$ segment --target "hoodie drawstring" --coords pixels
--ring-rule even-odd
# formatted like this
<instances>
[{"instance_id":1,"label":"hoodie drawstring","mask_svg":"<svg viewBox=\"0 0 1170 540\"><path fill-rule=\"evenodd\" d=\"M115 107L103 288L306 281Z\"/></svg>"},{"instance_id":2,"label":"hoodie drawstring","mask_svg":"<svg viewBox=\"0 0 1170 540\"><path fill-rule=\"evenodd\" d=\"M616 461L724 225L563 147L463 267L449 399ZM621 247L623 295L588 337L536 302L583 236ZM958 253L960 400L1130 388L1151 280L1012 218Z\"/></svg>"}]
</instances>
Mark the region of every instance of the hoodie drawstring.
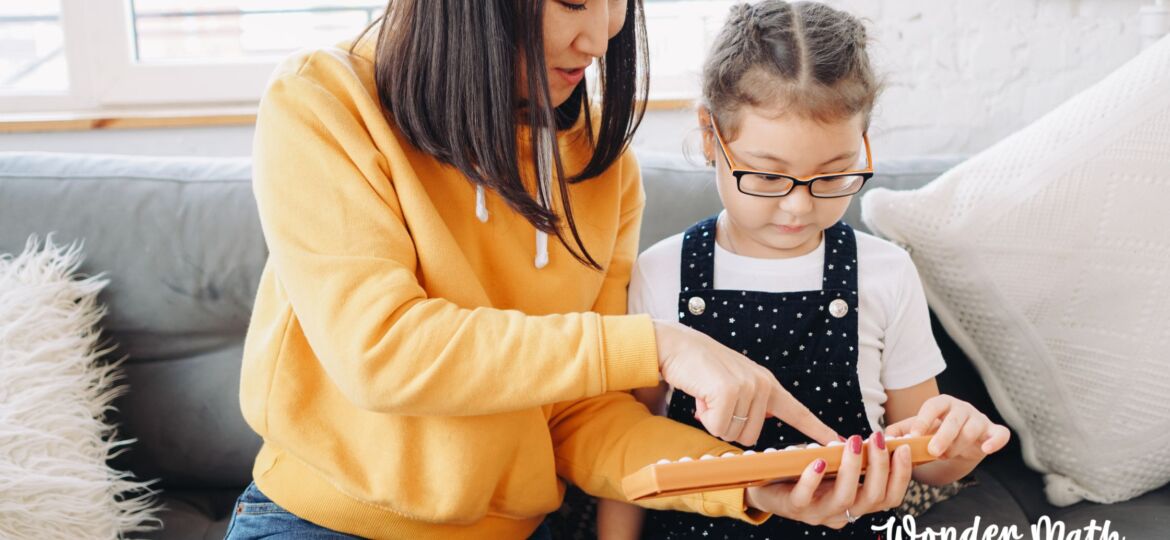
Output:
<instances>
[{"instance_id":1,"label":"hoodie drawstring","mask_svg":"<svg viewBox=\"0 0 1170 540\"><path fill-rule=\"evenodd\" d=\"M540 270L549 264L548 236L546 232L536 229L535 234L535 247L536 253L533 266ZM541 170L539 175L542 188L539 198L540 205L546 209L552 207L550 202L552 185L551 178L551 173L546 170ZM489 220L489 213L487 207L485 190L482 185L476 185L476 217L480 222L485 223ZM542 154L540 162L544 165L541 169L548 169L552 154L548 143L541 146Z\"/></svg>"},{"instance_id":2,"label":"hoodie drawstring","mask_svg":"<svg viewBox=\"0 0 1170 540\"><path fill-rule=\"evenodd\" d=\"M541 159L537 162L542 165L539 175L539 181L542 187L540 191L539 200L540 205L547 209L551 208L552 161L553 151L552 143L541 133L537 133L545 143L540 145ZM536 253L534 264L537 269L541 269L548 265L549 261L548 244L548 234L541 230L537 229L535 238L536 244Z\"/></svg>"},{"instance_id":3,"label":"hoodie drawstring","mask_svg":"<svg viewBox=\"0 0 1170 540\"><path fill-rule=\"evenodd\" d=\"M543 231L537 230L536 233L536 255L534 264L537 269L542 269L549 263L548 244L548 234Z\"/></svg>"},{"instance_id":4,"label":"hoodie drawstring","mask_svg":"<svg viewBox=\"0 0 1170 540\"><path fill-rule=\"evenodd\" d=\"M485 191L482 185L476 185L476 216L479 221L485 223L488 221L489 217L488 208L487 210L485 195Z\"/></svg>"}]
</instances>

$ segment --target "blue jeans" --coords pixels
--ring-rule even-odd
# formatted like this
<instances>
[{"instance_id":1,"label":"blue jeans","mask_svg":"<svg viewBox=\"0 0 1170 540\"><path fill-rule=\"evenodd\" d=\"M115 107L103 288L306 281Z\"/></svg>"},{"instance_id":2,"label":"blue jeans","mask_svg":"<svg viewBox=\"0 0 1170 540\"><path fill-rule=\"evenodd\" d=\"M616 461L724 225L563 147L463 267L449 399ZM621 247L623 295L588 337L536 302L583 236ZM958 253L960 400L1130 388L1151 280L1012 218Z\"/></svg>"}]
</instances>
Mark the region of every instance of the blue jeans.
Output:
<instances>
[{"instance_id":1,"label":"blue jeans","mask_svg":"<svg viewBox=\"0 0 1170 540\"><path fill-rule=\"evenodd\" d=\"M227 531L225 540L244 540L261 539L288 540L315 540L356 539L360 538L323 527L303 519L280 507L265 495L252 482L237 500ZM551 534L547 525L543 523L528 540L551 540Z\"/></svg>"},{"instance_id":2,"label":"blue jeans","mask_svg":"<svg viewBox=\"0 0 1170 540\"><path fill-rule=\"evenodd\" d=\"M314 524L295 515L276 504L259 490L255 483L251 483L237 499L225 540L246 540L271 538L275 540L312 540L357 539L358 537L339 532Z\"/></svg>"}]
</instances>

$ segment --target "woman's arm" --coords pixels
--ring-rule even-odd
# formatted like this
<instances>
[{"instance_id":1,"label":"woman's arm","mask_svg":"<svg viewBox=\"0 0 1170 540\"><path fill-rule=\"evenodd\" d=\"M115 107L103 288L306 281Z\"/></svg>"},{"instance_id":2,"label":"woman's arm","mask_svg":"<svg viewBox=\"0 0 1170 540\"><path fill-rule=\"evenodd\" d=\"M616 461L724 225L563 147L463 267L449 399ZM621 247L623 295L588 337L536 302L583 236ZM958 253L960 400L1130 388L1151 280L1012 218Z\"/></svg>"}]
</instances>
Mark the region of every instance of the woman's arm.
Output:
<instances>
[{"instance_id":1,"label":"woman's arm","mask_svg":"<svg viewBox=\"0 0 1170 540\"><path fill-rule=\"evenodd\" d=\"M645 406L635 401L629 392L611 392L602 396L554 405L549 422L555 449L557 473L589 494L604 499L625 501L620 485L625 476L661 459L677 459L684 456L717 455L736 449L705 432L650 413ZM757 524L767 519L770 514L747 507L743 488L646 500L637 504L647 508L693 512L715 517L729 517Z\"/></svg>"},{"instance_id":2,"label":"woman's arm","mask_svg":"<svg viewBox=\"0 0 1170 540\"><path fill-rule=\"evenodd\" d=\"M298 325L329 378L360 408L405 415L478 415L517 410L658 383L658 363L652 323L647 316L602 316L593 312L542 316L485 307L469 308L444 298L429 298L416 277L418 261L412 234L427 224L416 220L408 227L399 198L425 196L416 183L393 182L397 170L408 176L407 149L390 139L375 143L365 125L380 114L375 103L322 87L322 83L301 74L302 66L293 66L274 80L261 103L255 138L254 191L269 252L269 268L277 281L293 310L287 325Z\"/></svg>"},{"instance_id":3,"label":"woman's arm","mask_svg":"<svg viewBox=\"0 0 1170 540\"><path fill-rule=\"evenodd\" d=\"M633 504L617 500L601 499L598 504L597 523L598 540L633 540L640 538L644 517L645 510ZM655 387L636 389L632 392L637 401L643 404L655 415L664 416L668 405L669 386L664 382Z\"/></svg>"},{"instance_id":4,"label":"woman's arm","mask_svg":"<svg viewBox=\"0 0 1170 540\"><path fill-rule=\"evenodd\" d=\"M557 404L551 410L549 424L554 443L558 474L599 499L598 530L600 538L638 538L645 511L624 501L620 486L624 476L660 459L729 451L733 447L703 432L651 414L661 402L667 384L663 382L633 391L642 403L635 403L629 392L612 392L599 397ZM622 222L601 292L593 308L602 315L614 315L643 311L629 297L645 199L639 168L632 152L622 157L623 179L629 182L623 188ZM654 500L654 507L733 517L753 522L761 522L768 515L757 511L748 511L743 503L743 489L736 492L700 494Z\"/></svg>"}]
</instances>

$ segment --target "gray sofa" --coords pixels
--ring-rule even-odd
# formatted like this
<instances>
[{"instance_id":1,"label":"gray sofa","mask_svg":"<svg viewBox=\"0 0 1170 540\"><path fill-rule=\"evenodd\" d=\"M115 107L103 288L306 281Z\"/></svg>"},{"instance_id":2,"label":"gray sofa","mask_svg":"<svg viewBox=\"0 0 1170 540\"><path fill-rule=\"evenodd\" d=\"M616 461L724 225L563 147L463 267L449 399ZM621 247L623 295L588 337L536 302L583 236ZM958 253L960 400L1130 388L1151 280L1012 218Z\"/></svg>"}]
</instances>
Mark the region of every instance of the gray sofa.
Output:
<instances>
[{"instance_id":1,"label":"gray sofa","mask_svg":"<svg viewBox=\"0 0 1170 540\"><path fill-rule=\"evenodd\" d=\"M170 539L223 538L234 498L250 480L251 461L260 441L242 420L237 399L240 355L253 299L266 254L249 182L250 162L242 159L151 158L33 153L0 153L0 253L20 252L28 235L54 232L57 243L84 239L87 273L106 272L112 282L100 298L109 308L103 331L119 347L114 355L129 355L125 370L129 392L117 401L120 436L138 439L113 465L134 471L141 478L158 478L166 510L161 514L166 527L149 536ZM1131 539L1170 539L1170 487L1122 504L1105 506L1087 503L1059 509L1046 504L1041 477L1024 466L1015 443L980 466L975 475L980 483L921 517L920 526L969 526L977 515L983 524L1017 525L1027 538L1028 526L1044 514L1064 521L1071 529L1110 519L1113 529ZM708 172L674 155L640 154L648 196L642 242L643 248L717 210L719 206ZM936 324L936 333L950 366L939 381L943 391L962 397L995 414L982 383L962 353ZM902 189L919 187L958 162L953 157L880 162L872 184ZM862 229L855 203L846 220Z\"/></svg>"}]
</instances>

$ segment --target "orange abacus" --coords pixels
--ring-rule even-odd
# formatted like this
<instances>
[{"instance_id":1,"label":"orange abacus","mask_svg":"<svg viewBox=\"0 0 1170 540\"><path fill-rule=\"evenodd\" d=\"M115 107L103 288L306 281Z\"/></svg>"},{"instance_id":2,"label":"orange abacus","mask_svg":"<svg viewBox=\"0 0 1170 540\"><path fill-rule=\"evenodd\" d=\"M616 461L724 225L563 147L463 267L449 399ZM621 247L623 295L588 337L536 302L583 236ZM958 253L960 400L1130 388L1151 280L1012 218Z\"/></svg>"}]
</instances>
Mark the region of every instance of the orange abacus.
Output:
<instances>
[{"instance_id":1,"label":"orange abacus","mask_svg":"<svg viewBox=\"0 0 1170 540\"><path fill-rule=\"evenodd\" d=\"M700 492L739 488L798 479L808 464L819 458L826 461L826 476L835 474L841 463L843 443L835 442L827 446L821 446L815 443L778 449L772 448L762 451L729 452L717 457L706 455L697 459L686 457L676 461L664 460L644 467L624 478L622 488L627 499L632 501ZM911 460L915 465L936 460L926 449L931 436L887 438L887 451L891 453L900 446L907 445L911 447ZM868 451L862 449L862 472L864 473Z\"/></svg>"}]
</instances>

